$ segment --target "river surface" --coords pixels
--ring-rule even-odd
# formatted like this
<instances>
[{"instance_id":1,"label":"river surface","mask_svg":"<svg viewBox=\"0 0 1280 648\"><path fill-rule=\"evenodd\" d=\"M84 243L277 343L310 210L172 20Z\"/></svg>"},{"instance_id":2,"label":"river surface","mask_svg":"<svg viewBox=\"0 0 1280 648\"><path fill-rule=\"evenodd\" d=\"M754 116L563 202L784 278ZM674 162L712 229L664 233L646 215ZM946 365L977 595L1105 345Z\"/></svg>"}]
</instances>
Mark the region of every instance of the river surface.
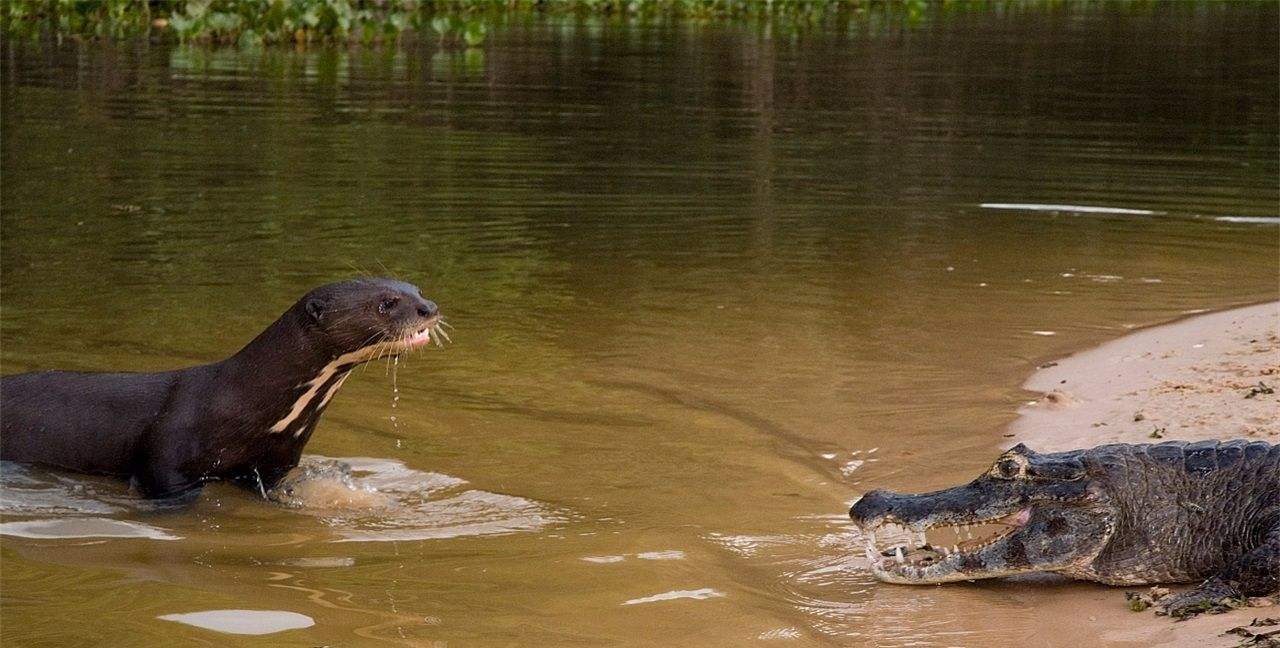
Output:
<instances>
[{"instance_id":1,"label":"river surface","mask_svg":"<svg viewBox=\"0 0 1280 648\"><path fill-rule=\"evenodd\" d=\"M569 19L513 21L492 30L485 48L204 50L143 43L3 44L0 360L5 374L32 369L154 370L217 360L237 350L313 285L359 274L391 274L419 284L455 325L452 345L369 366L346 383L308 445L309 454L349 461L361 483L391 498L389 508L288 509L227 485L211 485L190 511L154 513L115 482L5 464L0 470L0 624L6 645L588 646L605 645L959 646L1089 644L1098 631L1069 612L1083 598L1123 606L1119 590L1054 580L910 588L874 583L845 512L872 485L918 491L966 481L992 461L1025 394L1017 386L1038 364L1153 321L1278 296L1277 7L1273 4L1070 5L930 16L915 24L851 21L787 34L728 24L619 25Z\"/></svg>"}]
</instances>

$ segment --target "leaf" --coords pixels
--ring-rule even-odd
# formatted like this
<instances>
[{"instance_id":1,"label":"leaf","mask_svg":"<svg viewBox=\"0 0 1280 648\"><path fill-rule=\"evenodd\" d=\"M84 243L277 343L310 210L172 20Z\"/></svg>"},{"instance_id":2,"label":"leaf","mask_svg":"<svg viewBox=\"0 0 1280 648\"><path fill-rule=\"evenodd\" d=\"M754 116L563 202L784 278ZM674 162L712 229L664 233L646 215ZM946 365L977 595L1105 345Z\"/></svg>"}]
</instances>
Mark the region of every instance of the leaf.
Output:
<instances>
[{"instance_id":1,"label":"leaf","mask_svg":"<svg viewBox=\"0 0 1280 648\"><path fill-rule=\"evenodd\" d=\"M262 38L257 32L250 28L242 31L237 42L238 46L242 48L250 48L261 44Z\"/></svg>"},{"instance_id":2,"label":"leaf","mask_svg":"<svg viewBox=\"0 0 1280 648\"><path fill-rule=\"evenodd\" d=\"M395 12L387 15L387 21L389 25L397 31L403 31L406 29L408 21L406 15L400 12Z\"/></svg>"},{"instance_id":3,"label":"leaf","mask_svg":"<svg viewBox=\"0 0 1280 648\"><path fill-rule=\"evenodd\" d=\"M468 46L477 47L483 44L487 36L487 27L479 21L475 21L468 24L464 33L464 40Z\"/></svg>"}]
</instances>

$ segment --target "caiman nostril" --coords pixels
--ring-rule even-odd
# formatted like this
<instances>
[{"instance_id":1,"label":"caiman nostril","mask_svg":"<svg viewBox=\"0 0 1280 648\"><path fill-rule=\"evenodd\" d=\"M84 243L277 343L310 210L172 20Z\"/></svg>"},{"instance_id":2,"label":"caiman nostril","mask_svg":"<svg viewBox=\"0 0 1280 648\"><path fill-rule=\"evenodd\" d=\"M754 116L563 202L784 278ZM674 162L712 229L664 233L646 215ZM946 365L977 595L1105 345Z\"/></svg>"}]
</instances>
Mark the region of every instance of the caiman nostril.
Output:
<instances>
[{"instance_id":1,"label":"caiman nostril","mask_svg":"<svg viewBox=\"0 0 1280 648\"><path fill-rule=\"evenodd\" d=\"M872 520L887 515L893 511L892 493L881 490L874 490L867 493L853 504L849 512L851 518L856 522Z\"/></svg>"}]
</instances>

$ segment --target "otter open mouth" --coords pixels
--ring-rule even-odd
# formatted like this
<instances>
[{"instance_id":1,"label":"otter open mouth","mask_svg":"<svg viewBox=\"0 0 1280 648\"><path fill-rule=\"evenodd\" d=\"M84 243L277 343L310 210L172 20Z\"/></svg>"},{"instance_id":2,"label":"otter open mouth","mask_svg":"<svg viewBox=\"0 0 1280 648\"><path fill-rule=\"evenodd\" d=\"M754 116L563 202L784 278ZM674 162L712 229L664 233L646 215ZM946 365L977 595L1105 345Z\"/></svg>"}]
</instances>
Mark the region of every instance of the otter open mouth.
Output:
<instances>
[{"instance_id":1,"label":"otter open mouth","mask_svg":"<svg viewBox=\"0 0 1280 648\"><path fill-rule=\"evenodd\" d=\"M896 523L887 518L869 529L863 529L866 556L872 572L881 580L900 583L939 582L939 578L949 580L944 575L971 560L981 560L983 551L1024 527L1031 518L1031 508L1027 507L1008 514L984 519L950 520L935 522L919 521L909 524Z\"/></svg>"},{"instance_id":2,"label":"otter open mouth","mask_svg":"<svg viewBox=\"0 0 1280 648\"><path fill-rule=\"evenodd\" d=\"M428 344L433 341L439 346L443 346L442 341L451 341L447 333L444 329L449 326L439 314L427 319L420 327L411 331L401 338L400 345L403 349L413 349Z\"/></svg>"}]
</instances>

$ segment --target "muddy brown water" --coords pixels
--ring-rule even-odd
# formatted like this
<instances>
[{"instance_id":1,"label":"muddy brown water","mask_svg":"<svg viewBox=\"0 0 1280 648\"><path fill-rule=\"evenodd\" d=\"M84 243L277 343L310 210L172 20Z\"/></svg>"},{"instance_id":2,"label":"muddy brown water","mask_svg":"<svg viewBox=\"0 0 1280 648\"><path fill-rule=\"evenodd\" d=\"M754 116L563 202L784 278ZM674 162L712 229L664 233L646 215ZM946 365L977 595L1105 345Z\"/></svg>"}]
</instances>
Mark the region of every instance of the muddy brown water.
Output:
<instances>
[{"instance_id":1,"label":"muddy brown water","mask_svg":"<svg viewBox=\"0 0 1280 648\"><path fill-rule=\"evenodd\" d=\"M364 480L396 500L392 510L294 511L216 484L186 513L148 513L116 483L6 465L0 497L0 632L6 645L415 645L986 646L1036 640L1085 646L1098 632L1069 613L1080 600L1121 602L1118 590L1052 580L909 588L874 583L844 512L871 485L918 491L967 480L991 460L1024 394L1016 387L1037 364L1153 321L1277 296L1277 18L1275 5L1078 6L932 17L916 25L817 26L794 40L728 25L615 26L538 20L496 29L484 50L442 51L428 44L396 50L214 51L143 44L3 44L1 292L2 369L152 370L218 359L239 348L310 286L367 270L420 283L456 325L453 345L364 369L336 397L307 450L352 461Z\"/></svg>"}]
</instances>

